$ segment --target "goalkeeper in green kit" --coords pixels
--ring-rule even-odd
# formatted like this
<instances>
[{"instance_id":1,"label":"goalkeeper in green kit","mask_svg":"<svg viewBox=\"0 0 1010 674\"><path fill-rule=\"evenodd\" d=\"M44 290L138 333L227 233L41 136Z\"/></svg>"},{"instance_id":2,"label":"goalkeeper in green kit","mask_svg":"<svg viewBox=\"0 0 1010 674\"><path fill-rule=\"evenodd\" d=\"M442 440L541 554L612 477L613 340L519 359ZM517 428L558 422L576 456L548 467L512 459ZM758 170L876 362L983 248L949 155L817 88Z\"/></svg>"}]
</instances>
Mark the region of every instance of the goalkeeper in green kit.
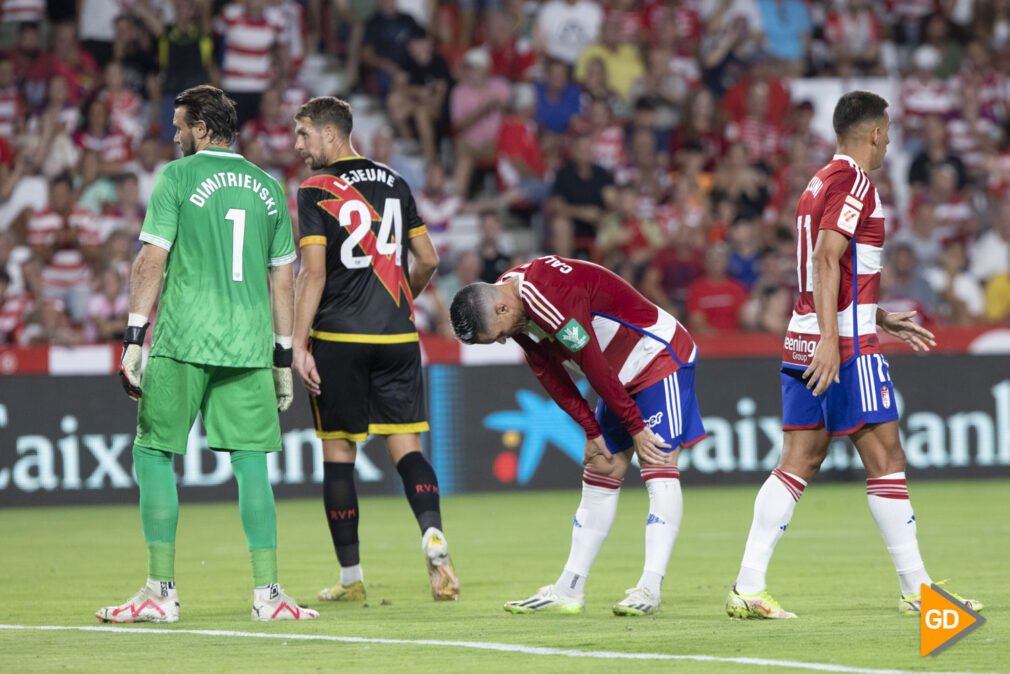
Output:
<instances>
[{"instance_id":1,"label":"goalkeeper in green kit","mask_svg":"<svg viewBox=\"0 0 1010 674\"><path fill-rule=\"evenodd\" d=\"M202 416L210 449L228 452L238 485L240 515L251 555L254 586L252 618L259 621L317 619L317 611L298 606L277 584L275 504L267 472L266 453L281 449L278 410L287 410L292 400L293 263L296 259L290 218L281 188L273 178L229 149L238 129L235 105L218 89L203 84L180 93L175 100L175 139L185 156L163 168L150 199L140 238L144 245L132 267L128 319L120 377L129 396L140 402L133 458L140 494L140 511L149 558L147 584L124 604L100 609L96 615L102 622L176 622L181 617L174 570L178 501L173 458L186 452L188 435L199 411ZM150 357L141 381L142 344L159 291L161 295Z\"/></svg>"}]
</instances>

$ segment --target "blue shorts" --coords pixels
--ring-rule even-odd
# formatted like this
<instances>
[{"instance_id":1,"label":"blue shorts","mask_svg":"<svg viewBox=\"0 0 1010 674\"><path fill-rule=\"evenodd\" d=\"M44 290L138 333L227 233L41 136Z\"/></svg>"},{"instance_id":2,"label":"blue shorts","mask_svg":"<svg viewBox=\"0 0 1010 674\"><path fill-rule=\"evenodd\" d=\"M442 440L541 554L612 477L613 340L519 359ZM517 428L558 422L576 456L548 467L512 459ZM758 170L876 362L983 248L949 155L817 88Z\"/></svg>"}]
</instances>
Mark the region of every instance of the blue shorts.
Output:
<instances>
[{"instance_id":1,"label":"blue shorts","mask_svg":"<svg viewBox=\"0 0 1010 674\"><path fill-rule=\"evenodd\" d=\"M898 413L888 363L881 354L867 354L848 360L840 366L839 383L832 383L821 397L815 397L802 376L805 368L785 365L781 368L783 415L783 430L806 430L824 427L831 436L851 435L866 424L877 424L898 420Z\"/></svg>"},{"instance_id":2,"label":"blue shorts","mask_svg":"<svg viewBox=\"0 0 1010 674\"><path fill-rule=\"evenodd\" d=\"M696 400L694 382L695 368L690 365L682 367L667 377L632 396L645 421L652 431L664 439L673 449L694 444L704 438L706 434ZM596 417L608 449L615 454L633 447L633 441L621 421L607 406L601 397L597 404Z\"/></svg>"}]
</instances>

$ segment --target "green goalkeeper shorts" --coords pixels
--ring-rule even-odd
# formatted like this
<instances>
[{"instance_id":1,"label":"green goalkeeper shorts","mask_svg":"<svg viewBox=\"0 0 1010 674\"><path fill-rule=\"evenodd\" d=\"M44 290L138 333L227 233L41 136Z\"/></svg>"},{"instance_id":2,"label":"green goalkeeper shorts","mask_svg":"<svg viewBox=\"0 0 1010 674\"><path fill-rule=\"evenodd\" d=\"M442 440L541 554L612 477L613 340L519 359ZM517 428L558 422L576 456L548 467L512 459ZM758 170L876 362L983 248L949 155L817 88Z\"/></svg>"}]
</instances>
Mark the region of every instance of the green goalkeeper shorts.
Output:
<instances>
[{"instance_id":1,"label":"green goalkeeper shorts","mask_svg":"<svg viewBox=\"0 0 1010 674\"><path fill-rule=\"evenodd\" d=\"M185 455L189 434L197 414L201 413L209 448L219 450L279 451L281 443L279 420L271 368L232 368L183 362L164 357L151 357L142 378L143 394L139 401L136 443L146 447Z\"/></svg>"}]
</instances>

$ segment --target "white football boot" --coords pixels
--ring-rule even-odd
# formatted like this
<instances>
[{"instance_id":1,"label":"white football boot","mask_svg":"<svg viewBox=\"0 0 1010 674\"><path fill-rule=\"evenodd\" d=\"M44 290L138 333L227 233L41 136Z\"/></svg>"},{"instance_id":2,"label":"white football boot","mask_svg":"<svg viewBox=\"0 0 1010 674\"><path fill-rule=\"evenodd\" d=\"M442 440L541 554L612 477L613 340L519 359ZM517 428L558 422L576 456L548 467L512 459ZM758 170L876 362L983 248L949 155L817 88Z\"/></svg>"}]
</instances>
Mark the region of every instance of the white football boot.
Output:
<instances>
[{"instance_id":1,"label":"white football boot","mask_svg":"<svg viewBox=\"0 0 1010 674\"><path fill-rule=\"evenodd\" d=\"M649 589L642 587L635 587L626 591L626 598L613 606L613 613L618 616L637 616L652 615L659 609L660 603L660 598L654 595Z\"/></svg>"},{"instance_id":2,"label":"white football boot","mask_svg":"<svg viewBox=\"0 0 1010 674\"><path fill-rule=\"evenodd\" d=\"M571 597L562 595L557 592L554 585L549 585L541 588L530 599L510 601L504 605L504 610L510 613L517 614L543 613L552 614L578 614L584 610L584 599Z\"/></svg>"},{"instance_id":3,"label":"white football boot","mask_svg":"<svg viewBox=\"0 0 1010 674\"><path fill-rule=\"evenodd\" d=\"M305 607L300 606L281 589L279 585L275 583L266 588L254 590L254 600L251 615L252 619L258 621L307 620L315 619L319 617L318 611Z\"/></svg>"},{"instance_id":4,"label":"white football boot","mask_svg":"<svg viewBox=\"0 0 1010 674\"><path fill-rule=\"evenodd\" d=\"M162 582L160 592L152 590L150 585L146 585L122 605L105 607L98 610L95 615L102 623L126 623L147 622L170 623L178 622L180 615L180 606L178 596L174 587L174 583Z\"/></svg>"}]
</instances>

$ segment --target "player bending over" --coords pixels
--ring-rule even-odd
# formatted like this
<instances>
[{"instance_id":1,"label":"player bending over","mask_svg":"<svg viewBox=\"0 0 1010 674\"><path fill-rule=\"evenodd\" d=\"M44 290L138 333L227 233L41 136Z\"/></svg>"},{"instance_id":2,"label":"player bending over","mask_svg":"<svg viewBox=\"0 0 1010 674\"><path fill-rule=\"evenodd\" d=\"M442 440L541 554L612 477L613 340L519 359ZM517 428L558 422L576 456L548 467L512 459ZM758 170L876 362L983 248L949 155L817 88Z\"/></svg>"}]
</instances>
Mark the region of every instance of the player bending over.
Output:
<instances>
[{"instance_id":1,"label":"player bending over","mask_svg":"<svg viewBox=\"0 0 1010 674\"><path fill-rule=\"evenodd\" d=\"M320 600L355 601L365 600L358 536L358 502L353 474L358 442L364 442L369 434L385 436L387 452L402 479L405 493L420 528L432 592L436 600L458 600L459 585L442 528L437 476L422 452L420 432L427 431L419 340L413 317L413 299L423 291L438 265L438 256L417 210L408 184L390 168L357 155L350 138L353 122L351 107L335 97L317 97L304 104L296 114L296 149L316 175L303 182L298 193L302 266L299 276L294 338L294 366L310 394L317 434L322 440L324 460L323 497L331 536L340 567L339 583L320 592ZM408 251L414 258L408 266Z\"/></svg>"},{"instance_id":2,"label":"player bending over","mask_svg":"<svg viewBox=\"0 0 1010 674\"><path fill-rule=\"evenodd\" d=\"M275 504L267 472L266 453L281 450L278 410L286 410L292 401L291 358L294 247L291 224L282 188L271 176L229 149L238 129L235 104L216 88L204 85L181 92L175 99L175 139L185 156L163 168L151 197L140 237L144 245L133 266L121 377L128 394L139 401L134 463L140 494L140 512L149 555L148 584L124 604L100 609L96 617L105 622L177 622L180 616L174 569L178 503L173 457L184 453L197 412L201 413L210 449L228 452L238 485L240 515L251 555L254 585L252 616L255 620L299 620L319 617L316 611L298 606L277 584ZM149 315L161 291L150 359L141 381L141 351Z\"/></svg>"},{"instance_id":3,"label":"player bending over","mask_svg":"<svg viewBox=\"0 0 1010 674\"><path fill-rule=\"evenodd\" d=\"M738 578L725 603L730 617L783 619L796 618L766 592L766 573L775 545L784 533L806 485L819 471L832 436L850 436L866 468L868 504L895 566L900 584L899 613L918 616L921 584L931 584L919 551L916 524L906 484L904 452L900 443L894 392L886 360L880 353L876 325L918 350L928 351L934 336L913 321L915 312L889 313L877 306L885 231L884 213L877 190L867 174L881 166L889 141L888 102L868 91L853 91L842 96L832 113L837 140L837 155L811 179L796 209L799 296L785 338L781 376L784 438L780 462L757 494L753 519ZM981 601L962 600L971 609L982 610Z\"/></svg>"},{"instance_id":4,"label":"player bending over","mask_svg":"<svg viewBox=\"0 0 1010 674\"><path fill-rule=\"evenodd\" d=\"M560 578L527 599L505 603L505 610L512 613L577 613L583 610L586 578L614 520L620 489L634 449L650 499L645 529L645 568L639 581L613 609L616 615L635 616L653 614L660 606L661 585L682 518L682 498L677 461L679 448L697 443L705 435L694 394L695 343L679 321L644 298L621 278L600 265L548 255L509 271L494 284L474 283L458 291L449 310L455 335L464 343L488 344L513 338L523 349L532 370L551 397L585 430L586 439L581 503L574 517L570 554ZM583 373L600 397L595 415L564 367Z\"/></svg>"}]
</instances>

